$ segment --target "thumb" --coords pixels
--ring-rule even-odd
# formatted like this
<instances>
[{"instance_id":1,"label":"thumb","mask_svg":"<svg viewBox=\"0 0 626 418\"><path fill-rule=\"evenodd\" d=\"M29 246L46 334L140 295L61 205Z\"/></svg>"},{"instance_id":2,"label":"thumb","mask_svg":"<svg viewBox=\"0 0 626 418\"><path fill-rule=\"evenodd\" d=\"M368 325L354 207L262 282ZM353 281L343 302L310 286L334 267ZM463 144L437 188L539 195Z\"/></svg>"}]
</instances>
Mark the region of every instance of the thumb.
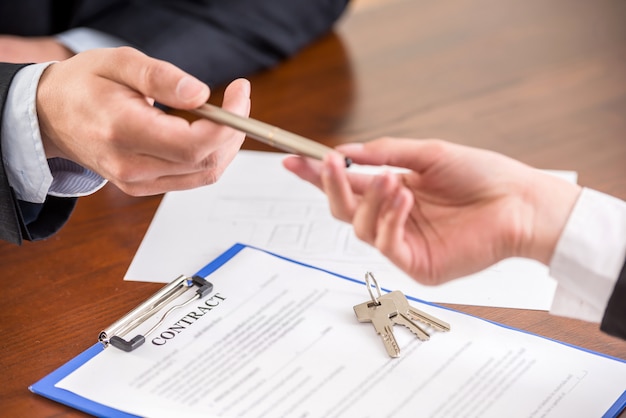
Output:
<instances>
[{"instance_id":1,"label":"thumb","mask_svg":"<svg viewBox=\"0 0 626 418\"><path fill-rule=\"evenodd\" d=\"M208 86L192 76L185 74L177 80L173 98L166 97L168 92L166 91L162 98L153 96L156 100L174 108L187 109L198 107L207 102L210 93Z\"/></svg>"},{"instance_id":2,"label":"thumb","mask_svg":"<svg viewBox=\"0 0 626 418\"><path fill-rule=\"evenodd\" d=\"M209 86L170 63L152 58L130 47L121 47L109 50L109 57L105 59L101 68L101 74L105 77L136 90L145 96L153 98L158 102L170 107L182 109L190 109L198 107L208 100L210 93Z\"/></svg>"},{"instance_id":3,"label":"thumb","mask_svg":"<svg viewBox=\"0 0 626 418\"><path fill-rule=\"evenodd\" d=\"M416 139L383 137L364 143L343 144L336 147L336 150L351 158L355 163L380 166L384 165L405 168L421 173L445 157L449 158L453 151L461 148L461 146L446 142L441 140L431 139L420 140Z\"/></svg>"}]
</instances>

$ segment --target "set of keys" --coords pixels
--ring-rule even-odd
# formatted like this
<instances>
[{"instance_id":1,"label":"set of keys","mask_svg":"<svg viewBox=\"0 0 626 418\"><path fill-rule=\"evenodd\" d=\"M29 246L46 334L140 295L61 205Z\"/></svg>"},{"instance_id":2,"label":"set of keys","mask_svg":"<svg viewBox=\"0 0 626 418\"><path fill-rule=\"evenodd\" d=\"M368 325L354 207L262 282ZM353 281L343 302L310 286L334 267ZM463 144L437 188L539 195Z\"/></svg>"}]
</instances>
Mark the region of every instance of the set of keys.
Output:
<instances>
[{"instance_id":1,"label":"set of keys","mask_svg":"<svg viewBox=\"0 0 626 418\"><path fill-rule=\"evenodd\" d=\"M450 330L449 324L411 306L403 293L399 291L393 291L383 295L372 273L367 272L365 276L366 284L371 300L354 306L354 311L359 322L372 322L376 332L380 335L388 354L392 357L400 357L400 349L393 333L393 326L397 324L406 327L422 341L427 341L431 335L415 321L418 321L436 330L445 332ZM376 297L372 291L372 280L378 295Z\"/></svg>"}]
</instances>

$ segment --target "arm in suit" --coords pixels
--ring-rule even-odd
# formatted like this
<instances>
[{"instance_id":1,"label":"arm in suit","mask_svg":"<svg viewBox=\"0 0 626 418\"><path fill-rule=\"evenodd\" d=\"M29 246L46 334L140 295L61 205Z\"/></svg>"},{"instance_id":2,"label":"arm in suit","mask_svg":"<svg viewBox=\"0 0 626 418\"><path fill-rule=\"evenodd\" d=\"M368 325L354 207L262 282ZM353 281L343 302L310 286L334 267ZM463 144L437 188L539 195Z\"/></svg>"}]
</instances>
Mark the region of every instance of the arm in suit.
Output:
<instances>
[{"instance_id":1,"label":"arm in suit","mask_svg":"<svg viewBox=\"0 0 626 418\"><path fill-rule=\"evenodd\" d=\"M6 238L18 243L22 239L38 239L48 237L63 225L75 203L74 197L93 192L102 186L105 178L130 195L148 195L203 186L216 181L238 151L245 137L244 133L202 118L191 122L174 115L169 115L151 105L148 97L175 108L192 109L206 102L209 96L209 86L169 63L152 58L133 48L99 49L84 52L62 62L21 67L5 63L0 71L6 74L3 91L6 99L2 113L2 148L5 203L2 214L7 223L5 229L14 233ZM222 104L225 109L246 117L250 107L250 89L248 80L238 78L226 87ZM28 127L38 125L42 136L30 136Z\"/></svg>"},{"instance_id":2,"label":"arm in suit","mask_svg":"<svg viewBox=\"0 0 626 418\"><path fill-rule=\"evenodd\" d=\"M200 1L166 0L151 2L116 0L60 2L33 0L24 0L0 5L0 32L22 36L50 36L76 28L87 28L113 36L153 57L170 62L210 84L220 84L273 66L327 32L346 8L348 0L206 0ZM42 62L35 56L27 61ZM7 58L3 59L12 62L25 62Z\"/></svg>"},{"instance_id":3,"label":"arm in suit","mask_svg":"<svg viewBox=\"0 0 626 418\"><path fill-rule=\"evenodd\" d=\"M234 0L229 2L209 0L203 2L167 1L144 3L116 0L60 2L24 0L19 2L5 2L0 5L0 32L24 36L48 36L74 28L85 27L108 33L121 39L151 55L172 62L209 83L218 84L275 65L330 29L346 7L348 0L270 0L264 3L253 0ZM24 239L40 239L51 235L63 225L75 204L75 199L48 197L44 204L33 204L18 200L9 186L2 161L0 161L0 178L1 214L0 238L17 243ZM2 81L0 106L4 106L10 82L18 67L1 64L0 70Z\"/></svg>"},{"instance_id":4,"label":"arm in suit","mask_svg":"<svg viewBox=\"0 0 626 418\"><path fill-rule=\"evenodd\" d=\"M69 217L75 205L76 199L70 198L60 198L49 196L43 204L35 204L18 200L15 196L9 184L5 171L0 142L0 239L20 245L23 239L36 240L48 237L62 227ZM1 126L3 111L12 79L15 75L24 65L0 63L0 126Z\"/></svg>"},{"instance_id":5,"label":"arm in suit","mask_svg":"<svg viewBox=\"0 0 626 418\"><path fill-rule=\"evenodd\" d=\"M127 2L90 22L86 25L125 40L148 55L171 62L210 84L220 83L270 67L293 54L316 38L327 32L345 9L348 0L232 0L226 1L208 0L200 2L171 0L156 2Z\"/></svg>"}]
</instances>

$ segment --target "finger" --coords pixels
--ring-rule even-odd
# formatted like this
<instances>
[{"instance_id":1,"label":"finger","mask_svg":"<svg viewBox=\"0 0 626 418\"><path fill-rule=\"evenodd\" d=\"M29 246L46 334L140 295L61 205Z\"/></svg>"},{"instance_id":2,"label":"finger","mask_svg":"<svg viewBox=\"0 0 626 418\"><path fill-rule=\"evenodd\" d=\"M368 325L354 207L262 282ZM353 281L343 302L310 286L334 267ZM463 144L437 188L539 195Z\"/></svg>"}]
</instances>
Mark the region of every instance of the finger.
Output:
<instances>
[{"instance_id":1,"label":"finger","mask_svg":"<svg viewBox=\"0 0 626 418\"><path fill-rule=\"evenodd\" d=\"M142 179L134 181L129 181L126 179L113 178L108 180L113 183L125 193L134 196L145 196L165 193L171 191L186 190L213 184L220 178L224 171L225 166L218 165L209 169L186 174L164 175L158 177ZM162 173L166 170L157 170L158 173Z\"/></svg>"},{"instance_id":2,"label":"finger","mask_svg":"<svg viewBox=\"0 0 626 418\"><path fill-rule=\"evenodd\" d=\"M190 124L187 120L177 116L167 114L140 101L136 101L123 110L118 112L112 125L118 130L112 139L118 147L124 148L133 153L144 154L176 162L201 169L207 165L207 161L213 153L222 150L222 158L229 160L233 158L245 138L245 134L228 127L203 119L199 119ZM246 87L247 81L237 83L236 94L228 94L226 105L231 110L246 116L249 111L249 91Z\"/></svg>"},{"instance_id":3,"label":"finger","mask_svg":"<svg viewBox=\"0 0 626 418\"><path fill-rule=\"evenodd\" d=\"M328 198L330 210L334 217L345 222L351 222L357 206L357 198L353 192L345 170L345 159L339 154L334 152L325 156L320 175L322 187Z\"/></svg>"},{"instance_id":4,"label":"finger","mask_svg":"<svg viewBox=\"0 0 626 418\"><path fill-rule=\"evenodd\" d=\"M322 161L314 160L309 158L292 155L284 158L282 161L283 166L289 171L290 171L302 179L314 185L323 191L323 188L321 180Z\"/></svg>"},{"instance_id":5,"label":"finger","mask_svg":"<svg viewBox=\"0 0 626 418\"><path fill-rule=\"evenodd\" d=\"M111 49L105 56L97 55L101 66L99 71L102 76L120 84L126 85L146 96L152 98L161 103L174 108L187 109L198 107L207 101L210 93L209 88L206 84L173 65L167 62L151 58L133 48L125 47Z\"/></svg>"},{"instance_id":6,"label":"finger","mask_svg":"<svg viewBox=\"0 0 626 418\"><path fill-rule=\"evenodd\" d=\"M311 158L293 155L291 155L284 158L282 162L284 167L302 179L311 183L323 191L323 187L321 181L322 162ZM345 169L345 160L341 169L346 172L350 185L354 193L360 195L367 189L373 177L371 174L359 173L355 173Z\"/></svg>"},{"instance_id":7,"label":"finger","mask_svg":"<svg viewBox=\"0 0 626 418\"><path fill-rule=\"evenodd\" d=\"M206 121L199 121L193 125L181 117L167 114L158 109L151 107L145 102L138 101L134 103L128 103L123 109L119 109L115 114L111 114L110 131L106 137L112 148L123 150L129 153L145 155L191 166L197 166L201 164L206 156L212 152L216 146L216 142L221 133ZM231 136L233 131L223 128Z\"/></svg>"},{"instance_id":8,"label":"finger","mask_svg":"<svg viewBox=\"0 0 626 418\"><path fill-rule=\"evenodd\" d=\"M250 97L251 89L250 82L246 79L240 78L242 79L237 79L230 83L225 90L222 105L224 109L244 117L248 117L250 110Z\"/></svg>"},{"instance_id":9,"label":"finger","mask_svg":"<svg viewBox=\"0 0 626 418\"><path fill-rule=\"evenodd\" d=\"M358 164L381 165L385 165L408 168L419 173L423 172L438 161L447 156L447 157L464 147L439 140L423 140L391 138L385 137L365 143L344 144L337 147L337 151L341 152Z\"/></svg>"},{"instance_id":10,"label":"finger","mask_svg":"<svg viewBox=\"0 0 626 418\"><path fill-rule=\"evenodd\" d=\"M400 268L406 271L410 266L410 257L412 249L406 243L406 239L408 224L407 222L410 211L414 204L414 198L412 193L408 189L402 188L398 188L395 194L384 207L377 226L377 235L374 244L386 257Z\"/></svg>"},{"instance_id":11,"label":"finger","mask_svg":"<svg viewBox=\"0 0 626 418\"><path fill-rule=\"evenodd\" d=\"M207 145L213 143L218 146L221 151L217 156L221 163L225 166L229 164L234 158L241 147L245 138L245 133L238 131L234 129L211 122L210 125L206 125L206 136L204 140ZM250 112L251 105L250 100L250 93L251 89L249 80L243 79L237 79L228 85L224 93L224 99L222 103L222 107L227 110L243 117L248 117ZM206 123L209 121L197 121L193 124ZM211 139L212 131L218 139ZM191 129L195 129L194 125ZM200 125L200 129L204 128ZM212 151L209 147L208 151Z\"/></svg>"},{"instance_id":12,"label":"finger","mask_svg":"<svg viewBox=\"0 0 626 418\"><path fill-rule=\"evenodd\" d=\"M221 164L219 158L208 159L204 168L200 168L188 165L157 158L143 154L131 154L127 153L122 150L112 150L102 155L97 162L98 166L94 168L99 174L115 184L123 190L127 187L135 187L131 185L154 181L160 177L177 176L191 174L203 171L211 172L215 172L215 181L219 176L219 174L227 164ZM214 182L209 179L207 174L206 185Z\"/></svg>"},{"instance_id":13,"label":"finger","mask_svg":"<svg viewBox=\"0 0 626 418\"><path fill-rule=\"evenodd\" d=\"M185 144L191 152L191 162L198 161L193 166L200 169L204 169L212 164L224 168L232 161L241 147L245 138L245 133L224 125L203 119L198 119L191 124L191 131L192 135ZM250 94L251 90L250 83L247 79L237 79L228 85L224 93L222 108L244 117L248 117L250 110Z\"/></svg>"},{"instance_id":14,"label":"finger","mask_svg":"<svg viewBox=\"0 0 626 418\"><path fill-rule=\"evenodd\" d=\"M370 186L363 196L359 206L354 215L353 222L355 232L359 238L371 244L374 244L378 233L378 227L382 214L381 212L382 208L388 200L393 198L393 193L398 187L398 181L395 176L390 173L386 172L374 178Z\"/></svg>"}]
</instances>

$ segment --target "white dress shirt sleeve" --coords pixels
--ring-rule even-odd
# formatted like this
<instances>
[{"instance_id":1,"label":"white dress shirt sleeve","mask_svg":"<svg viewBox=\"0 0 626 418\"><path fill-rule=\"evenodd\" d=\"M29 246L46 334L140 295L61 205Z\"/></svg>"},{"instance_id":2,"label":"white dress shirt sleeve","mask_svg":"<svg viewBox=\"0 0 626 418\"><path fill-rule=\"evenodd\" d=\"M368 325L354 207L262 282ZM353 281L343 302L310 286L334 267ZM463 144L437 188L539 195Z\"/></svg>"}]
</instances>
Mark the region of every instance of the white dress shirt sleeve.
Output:
<instances>
[{"instance_id":1,"label":"white dress shirt sleeve","mask_svg":"<svg viewBox=\"0 0 626 418\"><path fill-rule=\"evenodd\" d=\"M13 189L18 199L34 203L40 203L44 201L52 181L52 176L47 163L40 134L35 101L37 88L39 79L44 70L52 63L46 63L27 66L16 73L10 87L4 108L1 131L2 149L2 156L9 184Z\"/></svg>"},{"instance_id":2,"label":"white dress shirt sleeve","mask_svg":"<svg viewBox=\"0 0 626 418\"><path fill-rule=\"evenodd\" d=\"M556 315L566 316L597 323L601 322L606 307L626 258L626 202L611 196L584 187L556 247L555 252L549 266L551 274L558 282L550 312Z\"/></svg>"},{"instance_id":3,"label":"white dress shirt sleeve","mask_svg":"<svg viewBox=\"0 0 626 418\"><path fill-rule=\"evenodd\" d=\"M10 87L4 109L0 139L2 143L2 156L9 182L19 200L42 204L48 194L63 197L76 197L90 194L103 187L106 181L96 173L86 169L71 161L58 158L47 160L42 142L37 115L36 102L36 91L42 73L52 62L27 66L17 72Z\"/></svg>"},{"instance_id":4,"label":"white dress shirt sleeve","mask_svg":"<svg viewBox=\"0 0 626 418\"><path fill-rule=\"evenodd\" d=\"M62 197L77 197L91 194L105 185L106 181L97 174L69 160L58 158L47 161L42 143L36 111L36 91L41 74L52 62L26 66L16 74L10 88L4 110L1 135L3 158L10 186L13 188L18 199L34 203L44 203L47 194ZM75 53L97 48L122 46L127 45L125 41L105 33L87 28L76 28L56 35L56 39Z\"/></svg>"}]
</instances>

